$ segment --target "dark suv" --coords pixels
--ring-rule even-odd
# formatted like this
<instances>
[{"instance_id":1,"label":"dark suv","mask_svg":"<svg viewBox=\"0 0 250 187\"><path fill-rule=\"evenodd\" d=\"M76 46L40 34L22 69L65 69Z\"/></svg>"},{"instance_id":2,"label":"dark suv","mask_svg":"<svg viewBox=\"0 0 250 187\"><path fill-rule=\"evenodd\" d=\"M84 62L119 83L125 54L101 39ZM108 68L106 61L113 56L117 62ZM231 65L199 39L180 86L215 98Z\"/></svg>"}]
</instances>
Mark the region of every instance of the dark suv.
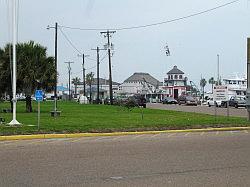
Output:
<instances>
[{"instance_id":1,"label":"dark suv","mask_svg":"<svg viewBox=\"0 0 250 187\"><path fill-rule=\"evenodd\" d=\"M179 96L178 100L178 104L181 105L182 104L189 105L193 105L197 106L197 101L194 97L190 96L183 95Z\"/></svg>"}]
</instances>

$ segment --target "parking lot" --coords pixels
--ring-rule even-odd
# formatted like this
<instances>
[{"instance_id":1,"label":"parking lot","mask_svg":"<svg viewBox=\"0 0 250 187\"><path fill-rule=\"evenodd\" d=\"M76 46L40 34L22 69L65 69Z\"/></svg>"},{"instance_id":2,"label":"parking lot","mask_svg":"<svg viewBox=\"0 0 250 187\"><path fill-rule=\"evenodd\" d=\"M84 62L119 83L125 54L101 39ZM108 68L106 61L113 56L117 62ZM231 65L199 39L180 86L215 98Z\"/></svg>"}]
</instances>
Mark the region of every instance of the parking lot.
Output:
<instances>
[{"instance_id":1,"label":"parking lot","mask_svg":"<svg viewBox=\"0 0 250 187\"><path fill-rule=\"evenodd\" d=\"M203 113L213 115L216 113L217 115L226 116L227 116L227 108L215 107L209 107L206 105L191 106L181 105L170 105L159 103L148 103L147 106L147 108L161 109L168 110L181 111L188 112ZM247 112L246 108L240 107L239 108L229 107L229 115L232 116L243 117L247 117Z\"/></svg>"}]
</instances>

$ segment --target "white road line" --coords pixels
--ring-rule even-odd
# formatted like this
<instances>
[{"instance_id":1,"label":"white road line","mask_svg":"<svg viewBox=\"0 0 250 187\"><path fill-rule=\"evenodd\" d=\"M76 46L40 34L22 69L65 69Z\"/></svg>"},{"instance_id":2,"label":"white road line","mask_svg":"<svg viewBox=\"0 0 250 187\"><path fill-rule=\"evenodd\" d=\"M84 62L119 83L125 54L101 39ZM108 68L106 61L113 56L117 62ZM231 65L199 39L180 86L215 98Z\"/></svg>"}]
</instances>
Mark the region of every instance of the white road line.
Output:
<instances>
[{"instance_id":1,"label":"white road line","mask_svg":"<svg viewBox=\"0 0 250 187\"><path fill-rule=\"evenodd\" d=\"M158 134L155 134L149 137L152 138L153 138L157 136L161 135L161 133L156 133Z\"/></svg>"},{"instance_id":2,"label":"white road line","mask_svg":"<svg viewBox=\"0 0 250 187\"><path fill-rule=\"evenodd\" d=\"M144 135L137 135L131 138L132 139L136 139L143 136Z\"/></svg>"},{"instance_id":3,"label":"white road line","mask_svg":"<svg viewBox=\"0 0 250 187\"><path fill-rule=\"evenodd\" d=\"M249 133L248 130L244 130L245 133Z\"/></svg>"},{"instance_id":4,"label":"white road line","mask_svg":"<svg viewBox=\"0 0 250 187\"><path fill-rule=\"evenodd\" d=\"M112 141L113 140L117 140L123 137L121 136L116 136L118 137L113 137Z\"/></svg>"},{"instance_id":5,"label":"white road line","mask_svg":"<svg viewBox=\"0 0 250 187\"><path fill-rule=\"evenodd\" d=\"M184 135L184 136L188 136L190 133L189 132Z\"/></svg>"},{"instance_id":6,"label":"white road line","mask_svg":"<svg viewBox=\"0 0 250 187\"><path fill-rule=\"evenodd\" d=\"M203 136L205 132L201 132L200 135Z\"/></svg>"},{"instance_id":7,"label":"white road line","mask_svg":"<svg viewBox=\"0 0 250 187\"><path fill-rule=\"evenodd\" d=\"M168 137L170 137L175 135L177 133L172 133L167 136Z\"/></svg>"},{"instance_id":8,"label":"white road line","mask_svg":"<svg viewBox=\"0 0 250 187\"><path fill-rule=\"evenodd\" d=\"M219 131L216 131L216 135L220 134L219 133Z\"/></svg>"}]
</instances>

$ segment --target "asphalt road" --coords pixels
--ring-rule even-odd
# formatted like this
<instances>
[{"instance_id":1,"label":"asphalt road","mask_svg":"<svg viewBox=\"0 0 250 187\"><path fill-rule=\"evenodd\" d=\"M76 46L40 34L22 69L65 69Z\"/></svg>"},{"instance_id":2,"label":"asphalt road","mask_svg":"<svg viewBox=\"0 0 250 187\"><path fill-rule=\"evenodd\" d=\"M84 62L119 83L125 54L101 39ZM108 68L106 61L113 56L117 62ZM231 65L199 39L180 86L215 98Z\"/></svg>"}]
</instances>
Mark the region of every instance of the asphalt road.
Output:
<instances>
[{"instance_id":1,"label":"asphalt road","mask_svg":"<svg viewBox=\"0 0 250 187\"><path fill-rule=\"evenodd\" d=\"M250 186L250 161L249 157L250 153L250 131L231 131L226 132L172 133L166 133L151 135L138 135L107 137L93 137L73 139L52 139L42 140L8 141L0 142L0 186L105 186L109 187L116 186L204 186Z\"/></svg>"},{"instance_id":2,"label":"asphalt road","mask_svg":"<svg viewBox=\"0 0 250 187\"><path fill-rule=\"evenodd\" d=\"M227 116L227 108L216 107L209 107L204 105L202 106L199 105L197 106L176 105L169 105L158 103L148 103L147 106L149 108L159 109L170 110L181 111L188 112L203 113L213 115L215 115L215 111L217 115ZM247 112L246 108L241 107L239 108L229 107L229 115L232 116L243 117L247 117ZM215 110L216 108L216 112Z\"/></svg>"}]
</instances>

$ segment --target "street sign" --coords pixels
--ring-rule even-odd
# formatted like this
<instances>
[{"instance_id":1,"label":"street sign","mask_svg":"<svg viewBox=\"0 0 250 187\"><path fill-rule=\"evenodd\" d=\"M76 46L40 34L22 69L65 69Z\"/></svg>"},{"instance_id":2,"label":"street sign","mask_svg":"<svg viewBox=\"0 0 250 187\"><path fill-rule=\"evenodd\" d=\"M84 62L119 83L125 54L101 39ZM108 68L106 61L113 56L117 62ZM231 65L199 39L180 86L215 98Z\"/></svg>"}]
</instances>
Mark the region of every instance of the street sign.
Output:
<instances>
[{"instance_id":1,"label":"street sign","mask_svg":"<svg viewBox=\"0 0 250 187\"><path fill-rule=\"evenodd\" d=\"M39 101L43 101L43 94L42 90L37 90L36 89L35 94L36 101L41 102Z\"/></svg>"},{"instance_id":2,"label":"street sign","mask_svg":"<svg viewBox=\"0 0 250 187\"><path fill-rule=\"evenodd\" d=\"M214 101L227 101L228 99L228 87L226 86L219 85L221 86L214 86L213 93Z\"/></svg>"}]
</instances>

